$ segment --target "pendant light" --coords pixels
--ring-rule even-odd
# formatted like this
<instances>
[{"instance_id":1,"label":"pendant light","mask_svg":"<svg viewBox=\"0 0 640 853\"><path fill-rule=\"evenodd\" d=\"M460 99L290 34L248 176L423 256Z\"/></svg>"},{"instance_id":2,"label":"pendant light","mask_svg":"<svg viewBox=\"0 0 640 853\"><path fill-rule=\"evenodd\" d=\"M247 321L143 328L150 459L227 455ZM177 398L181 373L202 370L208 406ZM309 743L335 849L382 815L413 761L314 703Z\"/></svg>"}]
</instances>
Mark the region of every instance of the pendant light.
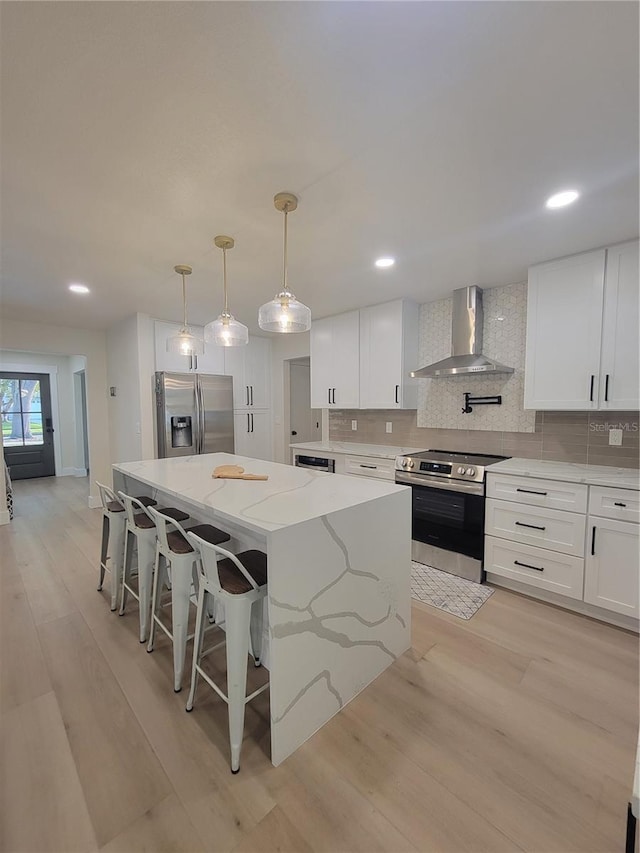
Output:
<instances>
[{"instance_id":1,"label":"pendant light","mask_svg":"<svg viewBox=\"0 0 640 853\"><path fill-rule=\"evenodd\" d=\"M219 346L239 346L247 344L249 335L247 327L235 319L228 309L227 271L226 262L226 252L234 247L234 239L230 237L221 235L214 238L214 245L222 250L223 260L223 275L224 307L222 312L216 320L209 323L204 327L205 341L212 342Z\"/></svg>"},{"instance_id":2,"label":"pendant light","mask_svg":"<svg viewBox=\"0 0 640 853\"><path fill-rule=\"evenodd\" d=\"M188 265L176 265L173 270L182 277L183 315L183 325L178 333L167 338L166 348L168 352L189 357L204 353L204 343L202 339L192 333L187 323L187 311L186 288L185 276L192 274L192 267Z\"/></svg>"},{"instance_id":3,"label":"pendant light","mask_svg":"<svg viewBox=\"0 0 640 853\"><path fill-rule=\"evenodd\" d=\"M283 286L281 291L277 293L273 300L261 306L259 310L258 321L260 328L266 331L282 333L296 333L310 330L311 324L311 311L307 306L297 300L293 293L289 290L287 278L287 221L288 213L293 211L297 208L298 200L296 196L287 192L280 192L274 198L274 205L276 209L284 214L283 273Z\"/></svg>"}]
</instances>

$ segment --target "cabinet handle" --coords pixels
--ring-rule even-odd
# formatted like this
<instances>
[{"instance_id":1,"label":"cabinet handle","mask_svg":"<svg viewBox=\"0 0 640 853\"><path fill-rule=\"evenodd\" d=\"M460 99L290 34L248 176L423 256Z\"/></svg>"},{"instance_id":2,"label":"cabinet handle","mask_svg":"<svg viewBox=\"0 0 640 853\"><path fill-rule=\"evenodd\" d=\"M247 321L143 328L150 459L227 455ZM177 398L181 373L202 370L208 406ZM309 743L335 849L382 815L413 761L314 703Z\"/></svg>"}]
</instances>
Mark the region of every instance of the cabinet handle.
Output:
<instances>
[{"instance_id":1,"label":"cabinet handle","mask_svg":"<svg viewBox=\"0 0 640 853\"><path fill-rule=\"evenodd\" d=\"M251 432L250 431L250 416L248 412L247 414L247 433Z\"/></svg>"},{"instance_id":2,"label":"cabinet handle","mask_svg":"<svg viewBox=\"0 0 640 853\"><path fill-rule=\"evenodd\" d=\"M251 414L251 431L253 434L254 430L254 416L252 412Z\"/></svg>"},{"instance_id":3,"label":"cabinet handle","mask_svg":"<svg viewBox=\"0 0 640 853\"><path fill-rule=\"evenodd\" d=\"M332 404L335 404L335 388L332 388L331 390L332 394L332 398L331 400Z\"/></svg>"},{"instance_id":4,"label":"cabinet handle","mask_svg":"<svg viewBox=\"0 0 640 853\"><path fill-rule=\"evenodd\" d=\"M246 392L246 405L249 406L249 385L245 386Z\"/></svg>"},{"instance_id":5,"label":"cabinet handle","mask_svg":"<svg viewBox=\"0 0 640 853\"><path fill-rule=\"evenodd\" d=\"M592 374L590 378L590 396L589 398L592 403L594 399L594 391L595 375Z\"/></svg>"},{"instance_id":6,"label":"cabinet handle","mask_svg":"<svg viewBox=\"0 0 640 853\"><path fill-rule=\"evenodd\" d=\"M594 525L592 529L591 551L591 555L595 555L595 550L596 530L596 526Z\"/></svg>"},{"instance_id":7,"label":"cabinet handle","mask_svg":"<svg viewBox=\"0 0 640 853\"><path fill-rule=\"evenodd\" d=\"M360 464L359 467L367 469L370 469L377 470L377 466L375 465L364 464Z\"/></svg>"},{"instance_id":8,"label":"cabinet handle","mask_svg":"<svg viewBox=\"0 0 640 853\"><path fill-rule=\"evenodd\" d=\"M196 355L194 355L194 360L195 364L194 365L196 371L198 368L198 356Z\"/></svg>"},{"instance_id":9,"label":"cabinet handle","mask_svg":"<svg viewBox=\"0 0 640 853\"><path fill-rule=\"evenodd\" d=\"M189 356L189 370L192 370L193 368L193 357L191 356Z\"/></svg>"},{"instance_id":10,"label":"cabinet handle","mask_svg":"<svg viewBox=\"0 0 640 853\"><path fill-rule=\"evenodd\" d=\"M399 402L399 385L396 385L395 388L395 403L398 404Z\"/></svg>"},{"instance_id":11,"label":"cabinet handle","mask_svg":"<svg viewBox=\"0 0 640 853\"><path fill-rule=\"evenodd\" d=\"M609 374L606 374L605 378L605 382L604 401L608 403L609 385L609 378L610 378Z\"/></svg>"},{"instance_id":12,"label":"cabinet handle","mask_svg":"<svg viewBox=\"0 0 640 853\"><path fill-rule=\"evenodd\" d=\"M330 406L331 402L331 388L328 388L328 403Z\"/></svg>"},{"instance_id":13,"label":"cabinet handle","mask_svg":"<svg viewBox=\"0 0 640 853\"><path fill-rule=\"evenodd\" d=\"M542 531L546 530L546 527L542 526L538 526L517 521L515 523L516 526L521 526Z\"/></svg>"},{"instance_id":14,"label":"cabinet handle","mask_svg":"<svg viewBox=\"0 0 640 853\"><path fill-rule=\"evenodd\" d=\"M254 406L253 405L254 403L253 396L253 387L251 384L250 389L250 405Z\"/></svg>"},{"instance_id":15,"label":"cabinet handle","mask_svg":"<svg viewBox=\"0 0 640 853\"><path fill-rule=\"evenodd\" d=\"M525 489L517 487L516 490L518 492L543 496L547 496L547 492Z\"/></svg>"},{"instance_id":16,"label":"cabinet handle","mask_svg":"<svg viewBox=\"0 0 640 853\"><path fill-rule=\"evenodd\" d=\"M523 567L537 571L542 572L544 571L544 568L539 567L524 563L517 560L515 560L513 564L519 566Z\"/></svg>"},{"instance_id":17,"label":"cabinet handle","mask_svg":"<svg viewBox=\"0 0 640 853\"><path fill-rule=\"evenodd\" d=\"M627 506L625 503L620 502L616 502L615 501L614 506L620 507L624 507L623 508Z\"/></svg>"}]
</instances>

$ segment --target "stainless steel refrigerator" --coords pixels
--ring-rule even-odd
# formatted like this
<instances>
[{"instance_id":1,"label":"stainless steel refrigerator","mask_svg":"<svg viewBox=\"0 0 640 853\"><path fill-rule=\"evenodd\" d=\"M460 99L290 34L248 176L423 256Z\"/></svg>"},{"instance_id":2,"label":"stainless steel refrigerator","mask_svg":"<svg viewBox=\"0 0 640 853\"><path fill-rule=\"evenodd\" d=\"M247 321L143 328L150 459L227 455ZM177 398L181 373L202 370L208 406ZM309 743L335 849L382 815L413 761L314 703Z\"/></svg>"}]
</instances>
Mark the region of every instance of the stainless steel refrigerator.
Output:
<instances>
[{"instance_id":1,"label":"stainless steel refrigerator","mask_svg":"<svg viewBox=\"0 0 640 853\"><path fill-rule=\"evenodd\" d=\"M231 376L190 373L156 372L155 377L158 458L218 452L234 453L233 381Z\"/></svg>"}]
</instances>

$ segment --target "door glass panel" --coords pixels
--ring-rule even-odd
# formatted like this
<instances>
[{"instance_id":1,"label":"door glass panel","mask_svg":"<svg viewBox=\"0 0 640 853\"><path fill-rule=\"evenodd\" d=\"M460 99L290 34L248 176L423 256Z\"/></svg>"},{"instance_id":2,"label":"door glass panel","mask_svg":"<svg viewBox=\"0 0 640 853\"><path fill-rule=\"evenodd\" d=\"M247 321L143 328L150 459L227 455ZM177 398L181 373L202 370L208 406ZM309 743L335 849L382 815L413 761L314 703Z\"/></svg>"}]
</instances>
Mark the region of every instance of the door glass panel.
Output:
<instances>
[{"instance_id":1,"label":"door glass panel","mask_svg":"<svg viewBox=\"0 0 640 853\"><path fill-rule=\"evenodd\" d=\"M20 395L19 380L2 377L0 380L0 404L1 410L3 438L5 446L23 445L20 412Z\"/></svg>"},{"instance_id":2,"label":"door glass panel","mask_svg":"<svg viewBox=\"0 0 640 853\"><path fill-rule=\"evenodd\" d=\"M23 446L22 420L20 412L3 412L2 417L3 441L5 447L16 446Z\"/></svg>"}]
</instances>

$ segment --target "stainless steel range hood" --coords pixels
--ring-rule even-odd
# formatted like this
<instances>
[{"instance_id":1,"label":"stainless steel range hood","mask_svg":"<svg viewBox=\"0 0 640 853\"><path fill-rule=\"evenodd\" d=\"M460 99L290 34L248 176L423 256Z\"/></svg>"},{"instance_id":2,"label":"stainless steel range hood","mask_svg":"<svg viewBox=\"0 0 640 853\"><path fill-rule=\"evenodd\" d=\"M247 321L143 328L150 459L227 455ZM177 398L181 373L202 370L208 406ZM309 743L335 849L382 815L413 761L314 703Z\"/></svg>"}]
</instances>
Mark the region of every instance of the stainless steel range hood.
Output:
<instances>
[{"instance_id":1,"label":"stainless steel range hood","mask_svg":"<svg viewBox=\"0 0 640 853\"><path fill-rule=\"evenodd\" d=\"M482 353L483 335L483 312L482 289L477 286L466 287L453 291L452 335L452 353L450 357L411 372L412 378L434 378L470 374L482 374L513 373L514 369L486 356Z\"/></svg>"}]
</instances>

